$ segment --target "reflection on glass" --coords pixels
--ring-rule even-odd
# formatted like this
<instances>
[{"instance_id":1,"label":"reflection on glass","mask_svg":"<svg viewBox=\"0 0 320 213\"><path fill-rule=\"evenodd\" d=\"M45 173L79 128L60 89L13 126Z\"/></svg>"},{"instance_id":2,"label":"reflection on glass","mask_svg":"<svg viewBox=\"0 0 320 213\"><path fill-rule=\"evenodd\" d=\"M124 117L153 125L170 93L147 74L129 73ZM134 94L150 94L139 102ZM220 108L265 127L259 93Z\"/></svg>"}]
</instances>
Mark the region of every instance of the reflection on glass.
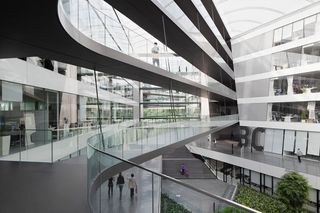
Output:
<instances>
[{"instance_id":1,"label":"reflection on glass","mask_svg":"<svg viewBox=\"0 0 320 213\"><path fill-rule=\"evenodd\" d=\"M320 43L313 43L313 44L302 46L304 47L299 47L291 49L273 54L272 55L273 70L278 70L295 67L303 65L311 64L320 62Z\"/></svg>"},{"instance_id":2,"label":"reflection on glass","mask_svg":"<svg viewBox=\"0 0 320 213\"><path fill-rule=\"evenodd\" d=\"M283 103L273 103L272 106L272 115L271 120L273 121L292 122L313 123L319 123L320 119L320 102L311 101L309 102L305 102Z\"/></svg>"},{"instance_id":3,"label":"reflection on glass","mask_svg":"<svg viewBox=\"0 0 320 213\"><path fill-rule=\"evenodd\" d=\"M309 73L302 75L303 74L292 76L290 76L272 79L271 82L271 87L273 83L273 90L271 95L276 95L274 96L282 95L303 94L315 93L319 93L320 91L320 76L317 71L316 73Z\"/></svg>"},{"instance_id":4,"label":"reflection on glass","mask_svg":"<svg viewBox=\"0 0 320 213\"><path fill-rule=\"evenodd\" d=\"M183 77L198 83L208 86L213 86L209 84L221 82L231 88L235 88L228 82L223 82L220 79L216 80L203 73L187 61L178 55L164 44L159 41L129 19L104 2L97 1L73 0L62 1L63 9L73 25L79 29L82 33L97 42L108 47L126 54L170 72L180 75Z\"/></svg>"},{"instance_id":5,"label":"reflection on glass","mask_svg":"<svg viewBox=\"0 0 320 213\"><path fill-rule=\"evenodd\" d=\"M320 14L316 14L308 17L304 19L297 21L292 24L290 24L274 30L273 33L274 33L273 46L276 46L287 43L291 41L297 40L303 38L315 35L319 33L320 33Z\"/></svg>"}]
</instances>

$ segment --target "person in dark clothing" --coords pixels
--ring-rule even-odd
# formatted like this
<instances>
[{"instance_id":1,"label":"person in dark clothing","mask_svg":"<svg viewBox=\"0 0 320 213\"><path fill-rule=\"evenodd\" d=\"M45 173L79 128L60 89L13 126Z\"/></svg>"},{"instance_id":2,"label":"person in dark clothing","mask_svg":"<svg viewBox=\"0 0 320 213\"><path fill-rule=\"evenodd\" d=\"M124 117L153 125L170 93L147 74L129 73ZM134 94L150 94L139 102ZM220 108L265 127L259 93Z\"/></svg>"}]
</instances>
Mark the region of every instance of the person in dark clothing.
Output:
<instances>
[{"instance_id":1,"label":"person in dark clothing","mask_svg":"<svg viewBox=\"0 0 320 213\"><path fill-rule=\"evenodd\" d=\"M118 174L120 175L118 175L116 184L119 188L120 197L120 201L122 199L122 195L123 187L125 183L124 177L123 177L121 173Z\"/></svg>"},{"instance_id":2,"label":"person in dark clothing","mask_svg":"<svg viewBox=\"0 0 320 213\"><path fill-rule=\"evenodd\" d=\"M108 194L109 198L111 196L113 196L113 181L114 181L113 177L110 177L108 181Z\"/></svg>"}]
</instances>

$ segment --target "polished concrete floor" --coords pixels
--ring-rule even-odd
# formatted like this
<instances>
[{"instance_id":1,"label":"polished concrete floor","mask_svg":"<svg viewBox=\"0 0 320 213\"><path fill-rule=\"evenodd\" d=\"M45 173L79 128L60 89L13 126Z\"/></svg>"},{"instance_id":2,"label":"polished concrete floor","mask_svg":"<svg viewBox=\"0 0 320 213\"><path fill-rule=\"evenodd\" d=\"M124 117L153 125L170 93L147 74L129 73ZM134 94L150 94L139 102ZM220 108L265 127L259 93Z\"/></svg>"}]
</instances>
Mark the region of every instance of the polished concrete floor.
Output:
<instances>
[{"instance_id":1,"label":"polished concrete floor","mask_svg":"<svg viewBox=\"0 0 320 213\"><path fill-rule=\"evenodd\" d=\"M73 159L53 164L43 163L0 162L0 213L69 213L73 212L80 213L89 213L89 208L87 204L86 165L86 157L79 157Z\"/></svg>"},{"instance_id":2,"label":"polished concrete floor","mask_svg":"<svg viewBox=\"0 0 320 213\"><path fill-rule=\"evenodd\" d=\"M226 183L217 179L201 160L196 156L190 153L188 149L184 146L170 151L163 155L163 173L181 180L182 181L198 188L219 196L230 199L235 189L235 186ZM212 212L222 206L221 202L208 196L194 191L174 183L167 180L162 180L162 192L167 194L171 198L189 210L196 213L199 212ZM184 163L189 173L188 177L181 175L179 171L180 165Z\"/></svg>"},{"instance_id":3,"label":"polished concrete floor","mask_svg":"<svg viewBox=\"0 0 320 213\"><path fill-rule=\"evenodd\" d=\"M138 168L132 168L127 170L122 173L125 179L125 183L122 195L122 200L120 197L119 188L114 184L113 194L109 196L107 183L103 184L100 191L98 193L95 205L99 210L101 207L101 213L148 213L157 212L157 209L160 208L160 189L161 185L160 178L154 175L152 181L152 177L151 173L142 170ZM142 164L144 167L160 172L161 170L161 157L159 157ZM132 172L135 176L137 184L137 192L132 199L130 196L130 191L128 185L128 178ZM116 181L117 176L113 177Z\"/></svg>"},{"instance_id":4,"label":"polished concrete floor","mask_svg":"<svg viewBox=\"0 0 320 213\"><path fill-rule=\"evenodd\" d=\"M170 198L174 200L178 203L182 205L193 213L213 212L221 208L226 205L222 202L218 200L208 196L189 189L187 188L166 180L162 180L162 193L167 194ZM184 179L183 181L191 185L211 193L223 197L229 189L230 185L219 180L215 179Z\"/></svg>"}]
</instances>

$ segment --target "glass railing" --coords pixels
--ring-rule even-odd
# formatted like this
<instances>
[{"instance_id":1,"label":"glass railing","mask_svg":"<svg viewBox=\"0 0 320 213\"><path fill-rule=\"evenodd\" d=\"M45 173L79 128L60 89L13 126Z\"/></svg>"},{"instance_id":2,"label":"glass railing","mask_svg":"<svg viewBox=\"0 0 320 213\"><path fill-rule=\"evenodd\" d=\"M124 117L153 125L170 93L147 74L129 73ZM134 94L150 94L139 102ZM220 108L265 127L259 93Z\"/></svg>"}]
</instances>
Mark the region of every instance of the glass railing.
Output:
<instances>
[{"instance_id":1,"label":"glass railing","mask_svg":"<svg viewBox=\"0 0 320 213\"><path fill-rule=\"evenodd\" d=\"M82 0L78 1L68 0L60 1L62 9L74 27L75 27L82 33L93 40L108 47L121 52L158 67L169 72L179 75L182 77L203 85L207 87L218 89L233 96L233 92L224 85L200 71L200 70L168 48L165 44L160 44L159 41L148 34L144 35L140 34L123 24L122 22L111 17L111 13L118 13L112 10L111 6L105 5L98 7L96 1L88 1ZM154 42L158 43L156 53L152 53ZM130 23L132 27L139 28L139 27ZM75 7L79 7L81 9L72 9ZM110 13L104 12L109 10Z\"/></svg>"},{"instance_id":2,"label":"glass railing","mask_svg":"<svg viewBox=\"0 0 320 213\"><path fill-rule=\"evenodd\" d=\"M137 212L141 213L160 212L191 212L195 213L212 212L218 212L223 211L226 207L241 210L241 212L259 212L242 205L181 181L162 174L156 170L161 167L154 166L151 162L146 162L141 165L123 159L117 156L104 151L102 147L98 147L89 143L88 148L88 201L92 213L117 212ZM103 143L104 137L101 135L96 138L98 145ZM134 176L134 181L132 181L132 173ZM120 181L122 176L124 181Z\"/></svg>"},{"instance_id":3,"label":"glass railing","mask_svg":"<svg viewBox=\"0 0 320 213\"><path fill-rule=\"evenodd\" d=\"M197 120L199 121L185 121L166 123L159 123L139 122L129 128L121 129L116 129L116 131L110 131L95 135L89 138L88 141L91 145L104 151L122 158L129 159L136 157L179 142L187 143L201 136L205 136L214 131L218 131L220 129L238 122L236 114L231 116L223 116L220 118ZM100 137L104 137L101 140Z\"/></svg>"},{"instance_id":4,"label":"glass railing","mask_svg":"<svg viewBox=\"0 0 320 213\"><path fill-rule=\"evenodd\" d=\"M94 126L71 128L67 127L63 129L28 129L4 131L1 132L0 141L0 160L5 161L21 161L44 162L54 162L71 154L79 151L87 146L87 142L89 138L99 133L101 129L97 126ZM128 121L117 124L103 125L102 130L103 132L107 132L125 128L139 122L135 120Z\"/></svg>"}]
</instances>

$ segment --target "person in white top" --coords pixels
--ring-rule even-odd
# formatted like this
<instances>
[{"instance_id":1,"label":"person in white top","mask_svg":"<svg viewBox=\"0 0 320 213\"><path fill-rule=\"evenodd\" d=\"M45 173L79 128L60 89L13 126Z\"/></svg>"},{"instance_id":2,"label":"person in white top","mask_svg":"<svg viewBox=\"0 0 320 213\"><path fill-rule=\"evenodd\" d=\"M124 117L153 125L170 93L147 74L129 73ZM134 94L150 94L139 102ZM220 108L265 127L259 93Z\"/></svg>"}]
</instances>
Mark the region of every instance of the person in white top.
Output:
<instances>
[{"instance_id":1,"label":"person in white top","mask_svg":"<svg viewBox=\"0 0 320 213\"><path fill-rule=\"evenodd\" d=\"M137 185L136 181L134 177L134 175L132 172L131 177L128 178L128 186L130 190L130 197L133 198L134 196L135 190L137 194Z\"/></svg>"},{"instance_id":2,"label":"person in white top","mask_svg":"<svg viewBox=\"0 0 320 213\"><path fill-rule=\"evenodd\" d=\"M300 149L299 147L297 150L297 151L296 155L297 153L299 163L301 163L301 157L303 154L301 150Z\"/></svg>"},{"instance_id":3,"label":"person in white top","mask_svg":"<svg viewBox=\"0 0 320 213\"><path fill-rule=\"evenodd\" d=\"M154 42L154 45L152 49L151 50L152 54L153 54L152 56L153 60L153 64L154 66L158 66L158 68L160 64L159 61L159 54L160 50L157 44L157 42Z\"/></svg>"}]
</instances>

